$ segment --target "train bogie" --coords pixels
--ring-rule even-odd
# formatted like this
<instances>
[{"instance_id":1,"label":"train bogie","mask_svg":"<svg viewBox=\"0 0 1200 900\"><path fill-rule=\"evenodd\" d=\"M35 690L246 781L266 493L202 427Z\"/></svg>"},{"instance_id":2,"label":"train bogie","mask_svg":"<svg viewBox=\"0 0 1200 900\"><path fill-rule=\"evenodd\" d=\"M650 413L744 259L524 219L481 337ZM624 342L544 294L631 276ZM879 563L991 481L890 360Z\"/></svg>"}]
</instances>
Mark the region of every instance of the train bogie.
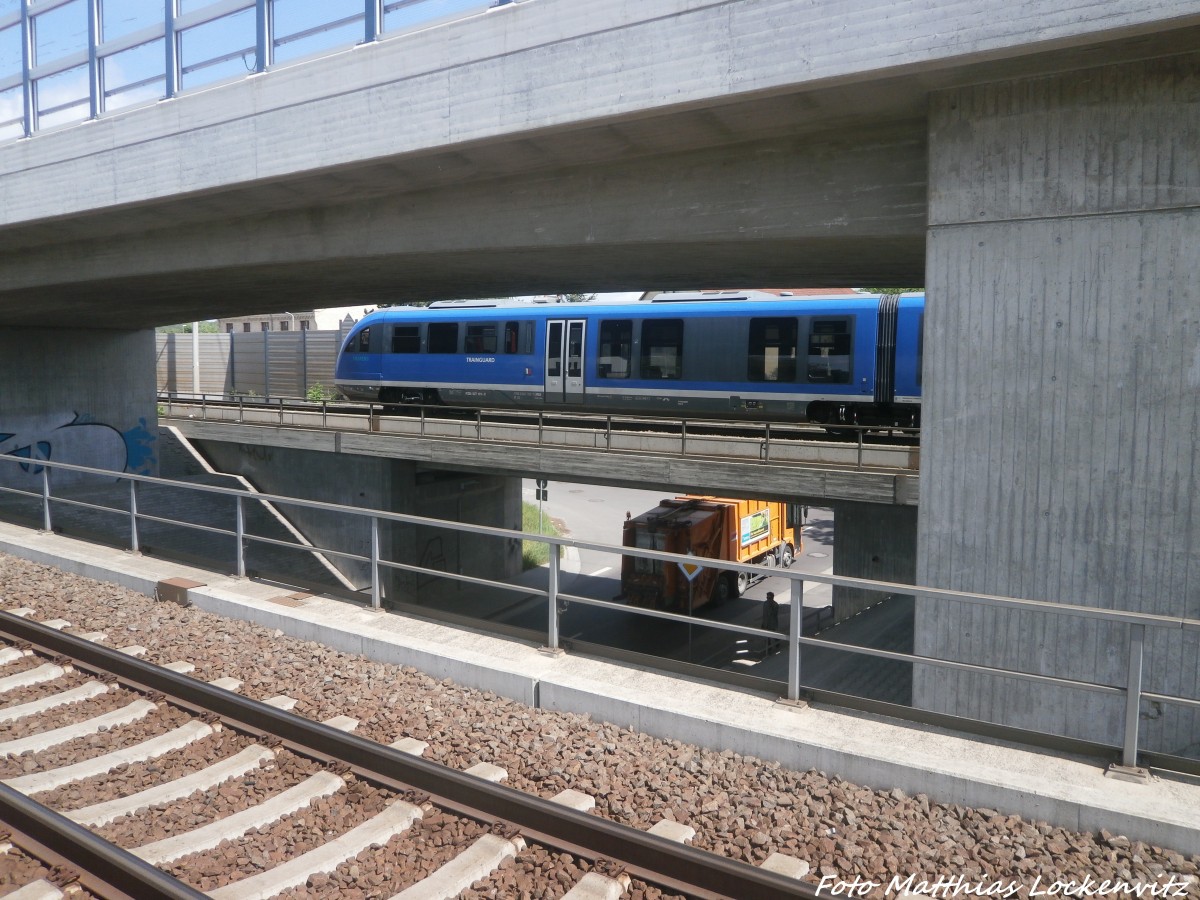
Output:
<instances>
[{"instance_id":1,"label":"train bogie","mask_svg":"<svg viewBox=\"0 0 1200 900\"><path fill-rule=\"evenodd\" d=\"M337 364L336 384L347 397L392 403L438 403L459 406L722 418L816 421L828 424L916 424L919 408L923 297L906 296L898 299L860 298L736 300L653 303L386 309L365 317L347 339Z\"/></svg>"}]
</instances>

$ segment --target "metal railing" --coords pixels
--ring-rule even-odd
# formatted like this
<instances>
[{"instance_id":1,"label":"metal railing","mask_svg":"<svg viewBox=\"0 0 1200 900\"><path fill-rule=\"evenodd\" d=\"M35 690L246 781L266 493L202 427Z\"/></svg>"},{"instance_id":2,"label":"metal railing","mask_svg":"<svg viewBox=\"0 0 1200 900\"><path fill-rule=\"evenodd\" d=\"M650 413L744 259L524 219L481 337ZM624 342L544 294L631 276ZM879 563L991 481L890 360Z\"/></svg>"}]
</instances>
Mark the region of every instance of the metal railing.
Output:
<instances>
[{"instance_id":1,"label":"metal railing","mask_svg":"<svg viewBox=\"0 0 1200 900\"><path fill-rule=\"evenodd\" d=\"M246 577L246 545L252 541L276 547L321 554L366 563L370 574L370 607L381 608L384 570L414 573L542 597L547 601L546 646L553 653L561 650L559 620L564 602L684 624L699 624L692 616L562 593L560 550L568 547L694 566L700 560L695 556L575 540L499 528L208 485L204 485L49 461L0 456L0 461L19 468L41 486L37 491L1 484L13 470L0 468L0 493L17 494L40 501L43 530L53 531L52 503L115 512L114 508L52 494L52 472L76 473L129 484L128 541L132 552L139 548L139 523L151 521L235 538L235 571L239 577ZM1073 617L1129 627L1126 681L1118 686L827 641L802 635L803 615L790 614L786 631L787 659L786 699L799 701L805 693L801 678L802 648L819 648L966 672L986 674L1124 698L1124 722L1121 743L1102 747L1120 750L1121 765L1134 769L1139 763L1139 708L1143 700L1200 710L1200 700L1144 690L1142 684L1146 629L1200 631L1200 620L962 592L856 578L770 569L771 575L790 579L793 598L802 598L805 581L945 602L960 602L1009 611ZM385 559L381 554L380 527L383 522L428 526L482 536L542 543L549 547L548 580L546 590ZM318 510L367 519L371 529L368 555L293 543L250 534L245 529L245 505L247 501ZM235 512L232 530L146 514L138 508L138 485L155 485L234 498ZM702 626L741 636L780 641L779 631L705 619ZM762 566L721 561L720 570L762 575ZM1008 726L993 726L991 730L1015 736L1028 733ZM1177 759L1158 754L1158 759Z\"/></svg>"},{"instance_id":2,"label":"metal railing","mask_svg":"<svg viewBox=\"0 0 1200 900\"><path fill-rule=\"evenodd\" d=\"M319 410L321 427L411 436L526 443L538 446L579 447L579 443L566 438L589 430L597 439L585 448L608 452L633 449L628 445L639 439L654 442L653 451L693 457L730 458L781 464L816 464L859 471L917 471L920 449L912 444L868 444L867 434L881 429L862 426L839 426L839 430L855 431L854 439L834 441L824 438L806 441L820 425L705 419L657 418L650 416L580 414L567 412L412 406L410 415L388 415L395 406L361 401L331 400L314 401L297 397L253 397L231 394L164 392L157 396L161 415L168 418L198 417L200 421L217 421L245 425L314 427ZM919 437L919 428L890 428L890 432L908 439ZM714 428L754 433L741 435L713 433ZM330 408L343 414L330 422ZM551 429L547 422L559 423Z\"/></svg>"},{"instance_id":3,"label":"metal railing","mask_svg":"<svg viewBox=\"0 0 1200 900\"><path fill-rule=\"evenodd\" d=\"M20 113L0 122L0 139L28 137L45 128L94 119L116 109L175 97L184 91L271 69L277 62L376 41L386 34L400 33L505 6L521 0L358 0L361 9L346 15L344 4L309 4L308 10L291 3L277 11L275 0L214 0L202 6L190 2L182 12L180 0L161 0L161 11L144 4L134 9L106 0L18 0L17 10L0 16L0 42L20 51L20 71L0 73L0 102L19 91L21 96L0 105Z\"/></svg>"}]
</instances>

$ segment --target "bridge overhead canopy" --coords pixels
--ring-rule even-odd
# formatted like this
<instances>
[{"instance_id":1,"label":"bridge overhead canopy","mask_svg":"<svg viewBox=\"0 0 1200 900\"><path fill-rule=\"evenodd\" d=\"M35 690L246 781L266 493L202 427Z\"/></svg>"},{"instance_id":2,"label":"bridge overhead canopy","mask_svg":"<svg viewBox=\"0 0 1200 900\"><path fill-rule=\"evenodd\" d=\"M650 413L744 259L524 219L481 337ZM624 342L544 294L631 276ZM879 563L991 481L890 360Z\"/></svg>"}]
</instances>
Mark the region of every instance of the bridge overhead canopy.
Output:
<instances>
[{"instance_id":1,"label":"bridge overhead canopy","mask_svg":"<svg viewBox=\"0 0 1200 900\"><path fill-rule=\"evenodd\" d=\"M997 11L991 0L969 0L951 5L873 0L854 6L770 0L699 3L687 0L527 0L419 32L399 35L0 146L0 326L87 323L90 327L135 328L224 315L312 306L574 290L619 290L737 283L839 285L923 283L928 202L926 101L932 91L978 82L1181 52L1200 45L1200 1L1026 0Z\"/></svg>"}]
</instances>

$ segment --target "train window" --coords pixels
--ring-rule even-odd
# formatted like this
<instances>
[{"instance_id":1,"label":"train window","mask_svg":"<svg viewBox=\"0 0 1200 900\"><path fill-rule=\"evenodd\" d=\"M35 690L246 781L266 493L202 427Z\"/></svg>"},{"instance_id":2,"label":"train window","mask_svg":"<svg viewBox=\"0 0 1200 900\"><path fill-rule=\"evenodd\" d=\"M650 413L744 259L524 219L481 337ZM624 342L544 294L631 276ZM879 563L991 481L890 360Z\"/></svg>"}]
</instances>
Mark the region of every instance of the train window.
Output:
<instances>
[{"instance_id":1,"label":"train window","mask_svg":"<svg viewBox=\"0 0 1200 900\"><path fill-rule=\"evenodd\" d=\"M371 327L361 329L352 343L354 352L363 353L369 352L370 348L370 341Z\"/></svg>"},{"instance_id":2,"label":"train window","mask_svg":"<svg viewBox=\"0 0 1200 900\"><path fill-rule=\"evenodd\" d=\"M848 316L834 319L813 318L808 345L807 375L809 382L849 383L851 375L851 345L850 322Z\"/></svg>"},{"instance_id":3,"label":"train window","mask_svg":"<svg viewBox=\"0 0 1200 900\"><path fill-rule=\"evenodd\" d=\"M391 353L420 353L420 339L419 326L398 326L394 327L392 336L391 347Z\"/></svg>"},{"instance_id":4,"label":"train window","mask_svg":"<svg viewBox=\"0 0 1200 900\"><path fill-rule=\"evenodd\" d=\"M652 379L682 379L682 357L684 324L682 319L649 319L642 322L641 378Z\"/></svg>"},{"instance_id":5,"label":"train window","mask_svg":"<svg viewBox=\"0 0 1200 900\"><path fill-rule=\"evenodd\" d=\"M546 354L546 378L562 378L562 361L563 323L558 321L548 323Z\"/></svg>"},{"instance_id":6,"label":"train window","mask_svg":"<svg viewBox=\"0 0 1200 900\"><path fill-rule=\"evenodd\" d=\"M494 323L467 325L464 347L465 353L497 353L497 325Z\"/></svg>"},{"instance_id":7,"label":"train window","mask_svg":"<svg viewBox=\"0 0 1200 900\"><path fill-rule=\"evenodd\" d=\"M512 321L504 323L504 337L503 352L509 354L532 354L534 347L534 323L527 321L522 322Z\"/></svg>"},{"instance_id":8,"label":"train window","mask_svg":"<svg viewBox=\"0 0 1200 900\"><path fill-rule=\"evenodd\" d=\"M503 352L507 354L525 354L532 353L533 347L533 322L526 322L510 321L505 323L504 330L504 337Z\"/></svg>"},{"instance_id":9,"label":"train window","mask_svg":"<svg viewBox=\"0 0 1200 900\"><path fill-rule=\"evenodd\" d=\"M751 318L749 337L748 380L756 382L794 382L796 374L797 344L797 320L793 318Z\"/></svg>"},{"instance_id":10,"label":"train window","mask_svg":"<svg viewBox=\"0 0 1200 900\"><path fill-rule=\"evenodd\" d=\"M459 327L458 323L432 323L427 326L427 349L429 353L445 354L458 352L458 335Z\"/></svg>"},{"instance_id":11,"label":"train window","mask_svg":"<svg viewBox=\"0 0 1200 900\"><path fill-rule=\"evenodd\" d=\"M632 361L632 341L633 327L632 320L607 320L600 323L599 348L597 363L599 377L609 379L624 379L629 377Z\"/></svg>"},{"instance_id":12,"label":"train window","mask_svg":"<svg viewBox=\"0 0 1200 900\"><path fill-rule=\"evenodd\" d=\"M567 357L567 378L580 378L582 374L583 339L584 323L580 321L573 321L568 324Z\"/></svg>"}]
</instances>

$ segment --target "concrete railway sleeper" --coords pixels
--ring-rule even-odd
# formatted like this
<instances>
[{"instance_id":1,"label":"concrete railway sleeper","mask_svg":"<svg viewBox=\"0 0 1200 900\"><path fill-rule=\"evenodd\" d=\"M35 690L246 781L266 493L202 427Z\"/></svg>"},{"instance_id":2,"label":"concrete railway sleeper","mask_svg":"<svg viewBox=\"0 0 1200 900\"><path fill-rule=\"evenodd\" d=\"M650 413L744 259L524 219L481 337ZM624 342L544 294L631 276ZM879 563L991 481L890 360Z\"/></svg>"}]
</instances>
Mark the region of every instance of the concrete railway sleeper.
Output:
<instances>
[{"instance_id":1,"label":"concrete railway sleeper","mask_svg":"<svg viewBox=\"0 0 1200 900\"><path fill-rule=\"evenodd\" d=\"M631 886L697 897L814 897L814 887L799 880L809 867L779 853L757 867L688 846L693 830L667 817L645 832L590 814L595 798L570 789L547 800L503 785L506 771L484 763L462 771L422 759L423 743L405 738L388 746L353 735L357 722L346 715L315 722L291 713L288 696L256 701L238 694L240 683L227 677L206 683L188 676L188 662L158 667L140 659L143 647L107 648L103 634L71 635L66 622L38 623L23 615L0 611L0 631L8 645L0 652L0 821L13 832L12 843L52 868L59 883L75 882L98 897L212 897L222 900L274 897L317 884L374 853L420 862L397 879L393 900L456 896L474 884L553 871L557 859L569 860L575 882L565 897L623 896ZM88 784L123 768L144 763L170 773L170 760L184 752L196 754L204 741L203 766L136 792L96 799ZM221 795L221 810L201 809L196 797ZM28 890L57 896L52 879ZM390 896L391 883L372 885L372 896Z\"/></svg>"}]
</instances>

